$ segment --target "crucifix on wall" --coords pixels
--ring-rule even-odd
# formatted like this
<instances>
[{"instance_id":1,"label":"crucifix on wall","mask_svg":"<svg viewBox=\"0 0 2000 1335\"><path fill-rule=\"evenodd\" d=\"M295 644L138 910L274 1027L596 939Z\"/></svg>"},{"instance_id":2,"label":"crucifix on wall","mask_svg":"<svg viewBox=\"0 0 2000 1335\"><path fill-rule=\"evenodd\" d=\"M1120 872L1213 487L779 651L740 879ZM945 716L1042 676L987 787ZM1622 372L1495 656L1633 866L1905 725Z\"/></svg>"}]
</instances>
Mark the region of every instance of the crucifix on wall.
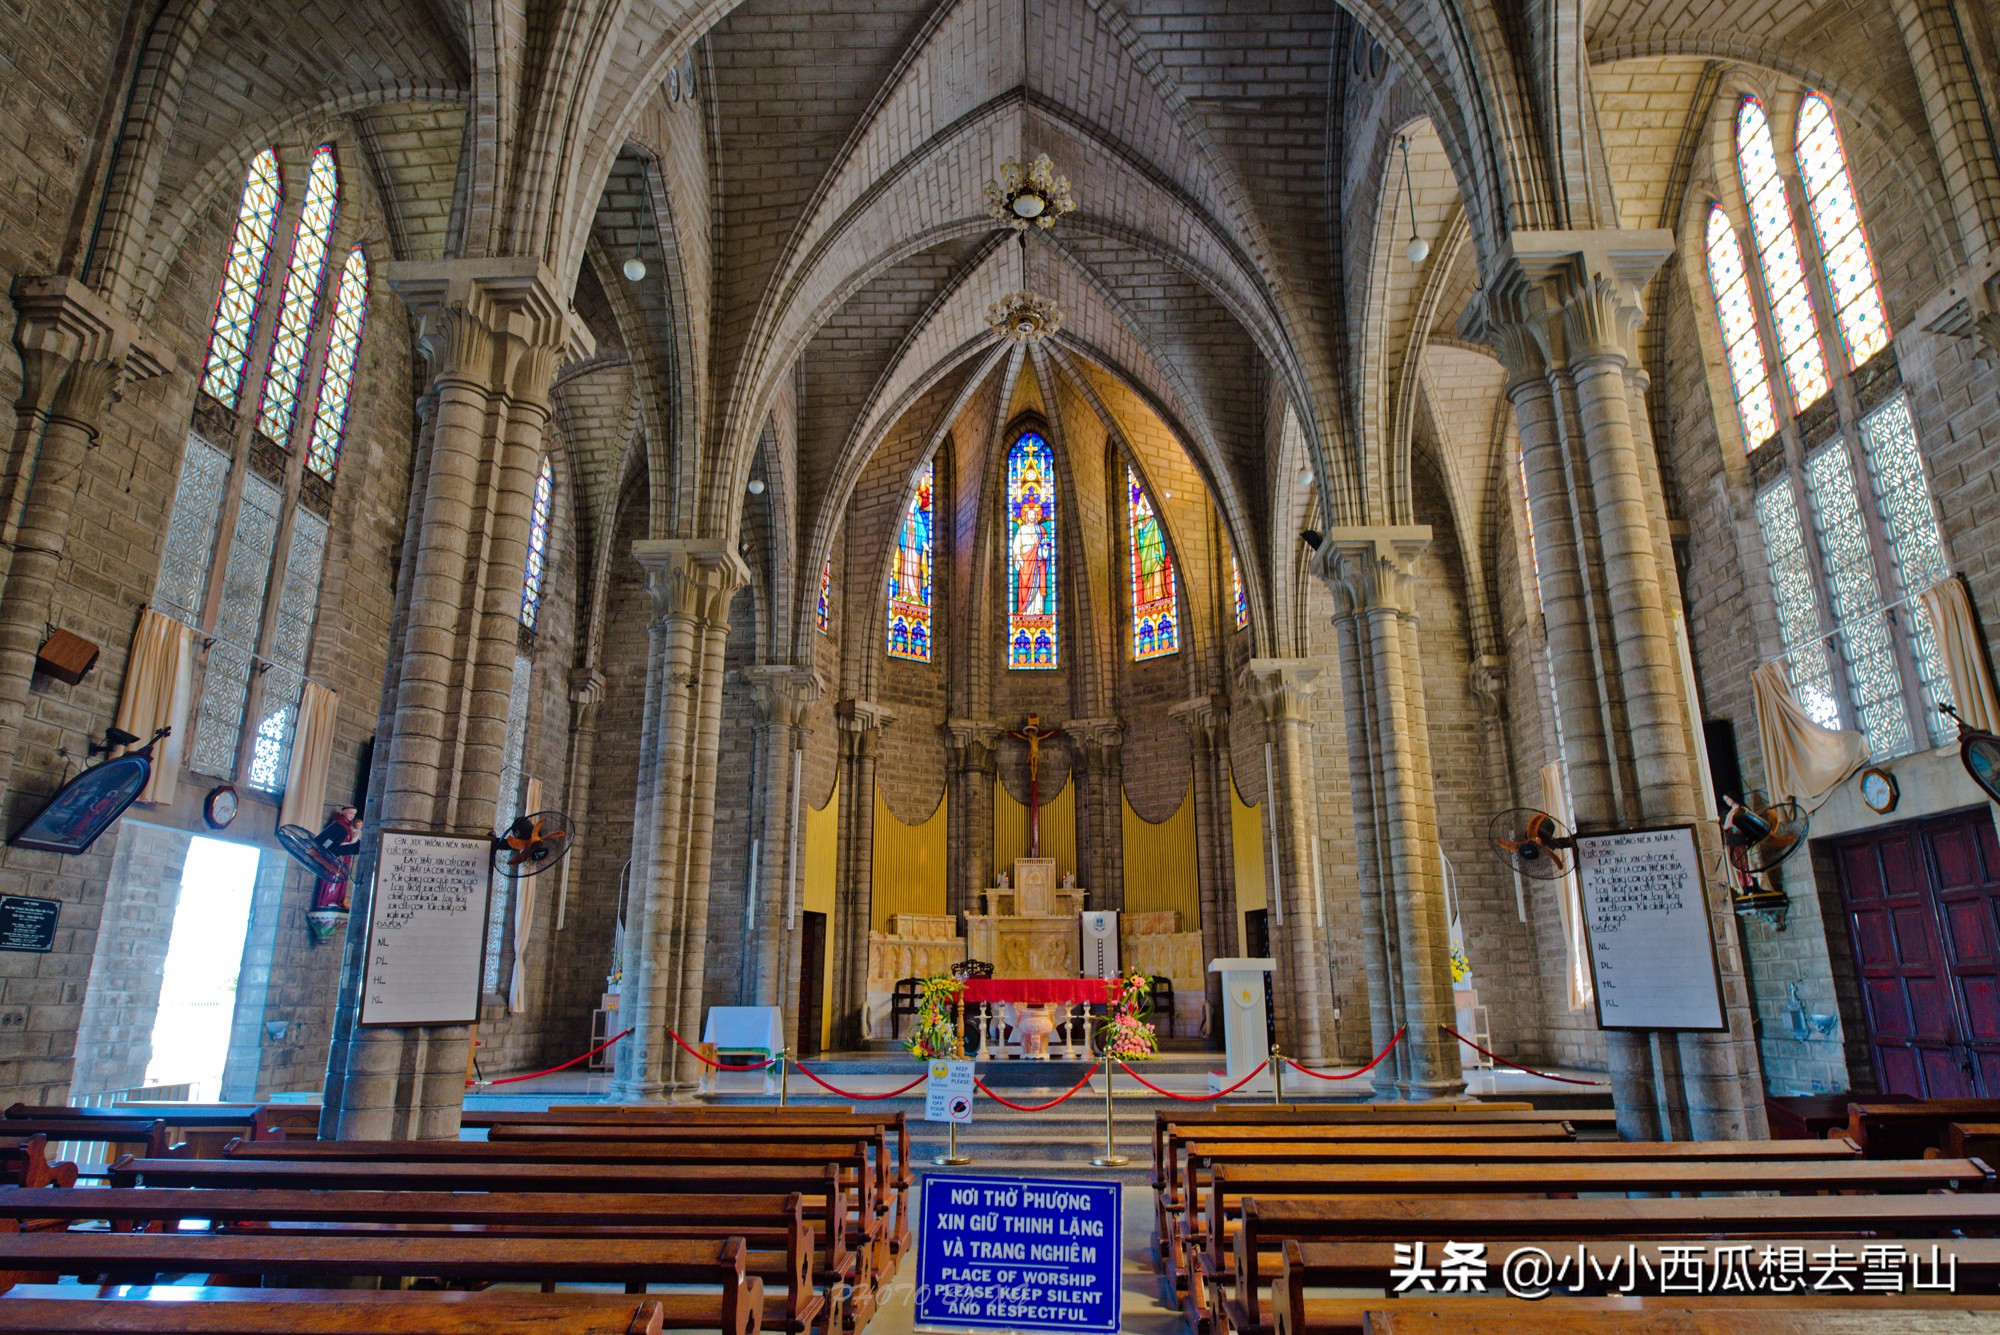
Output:
<instances>
[{"instance_id":1,"label":"crucifix on wall","mask_svg":"<svg viewBox=\"0 0 2000 1335\"><path fill-rule=\"evenodd\" d=\"M1028 713L1022 728L1007 731L1004 735L1008 738L1022 741L1026 744L1029 788L1028 844L1028 857L1040 858L1039 839L1039 755L1042 742L1067 735L1059 728L1042 728L1038 713Z\"/></svg>"}]
</instances>

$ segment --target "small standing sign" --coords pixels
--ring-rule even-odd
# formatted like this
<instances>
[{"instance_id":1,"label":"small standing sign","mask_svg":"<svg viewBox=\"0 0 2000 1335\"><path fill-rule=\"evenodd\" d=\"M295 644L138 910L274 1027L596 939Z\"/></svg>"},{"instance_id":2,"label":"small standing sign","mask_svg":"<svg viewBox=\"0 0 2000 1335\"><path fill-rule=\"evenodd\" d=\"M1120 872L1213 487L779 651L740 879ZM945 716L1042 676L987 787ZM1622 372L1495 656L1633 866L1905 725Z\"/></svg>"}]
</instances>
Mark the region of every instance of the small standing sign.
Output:
<instances>
[{"instance_id":1,"label":"small standing sign","mask_svg":"<svg viewBox=\"0 0 2000 1335\"><path fill-rule=\"evenodd\" d=\"M931 1173L922 1179L915 1325L919 1329L1079 1332L1085 1335L1112 1335L1121 1328L1122 1198L1120 1182L1024 1179Z\"/></svg>"},{"instance_id":2,"label":"small standing sign","mask_svg":"<svg viewBox=\"0 0 2000 1335\"><path fill-rule=\"evenodd\" d=\"M476 1023L492 876L492 839L387 830L381 838L372 893L360 1017L360 1025L450 1025Z\"/></svg>"},{"instance_id":3,"label":"small standing sign","mask_svg":"<svg viewBox=\"0 0 2000 1335\"><path fill-rule=\"evenodd\" d=\"M1694 828L1684 825L1578 836L1576 852L1600 1028L1717 1031L1726 1029L1712 927Z\"/></svg>"},{"instance_id":4,"label":"small standing sign","mask_svg":"<svg viewBox=\"0 0 2000 1335\"><path fill-rule=\"evenodd\" d=\"M926 1088L925 1121L969 1124L972 1120L975 1063L970 1060L932 1059L929 1064L929 1080Z\"/></svg>"}]
</instances>

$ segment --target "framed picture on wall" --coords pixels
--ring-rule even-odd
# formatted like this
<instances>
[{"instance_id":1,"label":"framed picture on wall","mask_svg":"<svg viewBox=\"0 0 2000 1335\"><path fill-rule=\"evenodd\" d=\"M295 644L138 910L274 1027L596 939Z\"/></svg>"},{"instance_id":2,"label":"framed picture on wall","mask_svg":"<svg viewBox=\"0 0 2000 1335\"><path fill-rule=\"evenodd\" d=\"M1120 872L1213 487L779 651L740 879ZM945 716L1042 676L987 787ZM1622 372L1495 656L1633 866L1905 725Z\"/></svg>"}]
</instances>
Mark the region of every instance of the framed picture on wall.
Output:
<instances>
[{"instance_id":1,"label":"framed picture on wall","mask_svg":"<svg viewBox=\"0 0 2000 1335\"><path fill-rule=\"evenodd\" d=\"M14 846L66 854L83 854L122 815L145 787L151 775L150 747L147 752L128 754L87 769L65 784L29 823L8 841Z\"/></svg>"}]
</instances>

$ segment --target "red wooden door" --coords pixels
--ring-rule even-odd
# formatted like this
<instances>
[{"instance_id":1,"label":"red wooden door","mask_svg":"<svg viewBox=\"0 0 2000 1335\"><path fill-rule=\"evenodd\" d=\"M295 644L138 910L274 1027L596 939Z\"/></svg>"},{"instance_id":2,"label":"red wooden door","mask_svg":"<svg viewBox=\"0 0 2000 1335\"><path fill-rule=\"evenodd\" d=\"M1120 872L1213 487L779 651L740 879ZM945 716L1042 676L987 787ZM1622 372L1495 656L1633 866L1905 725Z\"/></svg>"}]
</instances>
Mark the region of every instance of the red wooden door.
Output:
<instances>
[{"instance_id":1,"label":"red wooden door","mask_svg":"<svg viewBox=\"0 0 2000 1335\"><path fill-rule=\"evenodd\" d=\"M1841 838L1833 841L1880 1089L1920 1097L1984 1097L2000 1091L2000 929L2000 848L1989 812L1981 808Z\"/></svg>"}]
</instances>

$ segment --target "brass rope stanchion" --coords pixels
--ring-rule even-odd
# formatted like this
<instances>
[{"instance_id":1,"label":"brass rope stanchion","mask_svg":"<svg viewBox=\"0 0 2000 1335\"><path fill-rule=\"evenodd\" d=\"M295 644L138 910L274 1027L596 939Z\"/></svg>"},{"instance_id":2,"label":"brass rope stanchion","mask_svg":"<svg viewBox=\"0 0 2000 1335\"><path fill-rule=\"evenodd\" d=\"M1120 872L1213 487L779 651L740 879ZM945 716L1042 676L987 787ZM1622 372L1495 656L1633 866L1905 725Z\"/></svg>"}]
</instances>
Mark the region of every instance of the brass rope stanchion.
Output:
<instances>
[{"instance_id":1,"label":"brass rope stanchion","mask_svg":"<svg viewBox=\"0 0 2000 1335\"><path fill-rule=\"evenodd\" d=\"M1103 1154L1092 1158L1091 1163L1099 1167L1121 1167L1131 1162L1128 1157L1116 1152L1114 1137L1114 1102L1113 1089L1115 1074L1108 1062L1105 1068L1105 1149Z\"/></svg>"},{"instance_id":2,"label":"brass rope stanchion","mask_svg":"<svg viewBox=\"0 0 2000 1335\"><path fill-rule=\"evenodd\" d=\"M788 1100L788 1085L789 1057L788 1050L782 1048L777 1055L780 1078L780 1108L786 1108Z\"/></svg>"},{"instance_id":3,"label":"brass rope stanchion","mask_svg":"<svg viewBox=\"0 0 2000 1335\"><path fill-rule=\"evenodd\" d=\"M1280 1046L1274 1042L1271 1049L1270 1062L1274 1079L1273 1094L1273 1105L1278 1106L1283 1105L1283 1061Z\"/></svg>"},{"instance_id":4,"label":"brass rope stanchion","mask_svg":"<svg viewBox=\"0 0 2000 1335\"><path fill-rule=\"evenodd\" d=\"M937 1166L964 1166L972 1163L971 1157L960 1153L957 1138L957 1123L954 1119L948 1125L948 1148L945 1154L933 1157L932 1163ZM952 1060L964 1060L964 986L961 978L957 996L957 1028L953 1038Z\"/></svg>"}]
</instances>

